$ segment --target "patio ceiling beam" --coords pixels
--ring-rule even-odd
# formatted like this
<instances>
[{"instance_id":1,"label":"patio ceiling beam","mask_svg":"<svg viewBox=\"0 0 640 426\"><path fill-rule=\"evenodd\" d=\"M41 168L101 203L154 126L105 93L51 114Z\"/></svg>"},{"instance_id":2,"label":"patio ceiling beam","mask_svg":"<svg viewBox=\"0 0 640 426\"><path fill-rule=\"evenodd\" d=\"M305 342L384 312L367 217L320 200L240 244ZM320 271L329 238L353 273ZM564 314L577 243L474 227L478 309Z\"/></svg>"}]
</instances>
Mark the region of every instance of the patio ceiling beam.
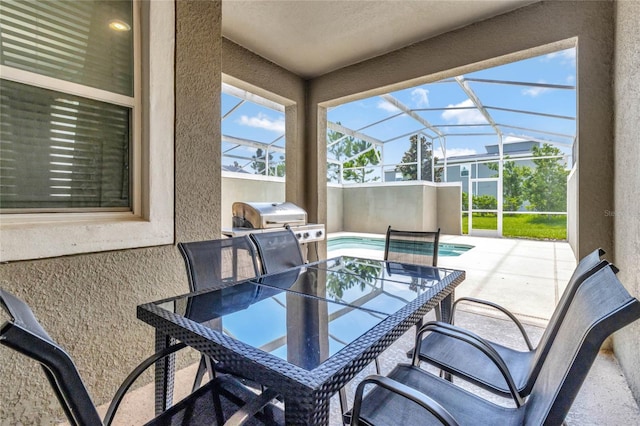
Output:
<instances>
[{"instance_id":1,"label":"patio ceiling beam","mask_svg":"<svg viewBox=\"0 0 640 426\"><path fill-rule=\"evenodd\" d=\"M486 79L470 78L466 78L465 81L494 84L512 85L532 87L546 88L550 89L571 90L575 90L575 85L563 85L543 83L522 82L516 81L498 80ZM457 79L462 77L456 77Z\"/></svg>"},{"instance_id":2,"label":"patio ceiling beam","mask_svg":"<svg viewBox=\"0 0 640 426\"><path fill-rule=\"evenodd\" d=\"M423 108L417 108L411 110L413 111L438 111L459 110L474 110L477 108L475 107L464 107L455 106L451 107L443 107Z\"/></svg>"},{"instance_id":3,"label":"patio ceiling beam","mask_svg":"<svg viewBox=\"0 0 640 426\"><path fill-rule=\"evenodd\" d=\"M400 116L404 114L403 112L399 112L397 113L385 118L372 123L358 129L355 131L361 131L365 129L376 125L392 119L396 117Z\"/></svg>"},{"instance_id":4,"label":"patio ceiling beam","mask_svg":"<svg viewBox=\"0 0 640 426\"><path fill-rule=\"evenodd\" d=\"M261 159L256 159L245 156L239 155L229 154L224 156L227 158L230 158L242 160L246 160L250 162L257 161L265 161Z\"/></svg>"},{"instance_id":5,"label":"patio ceiling beam","mask_svg":"<svg viewBox=\"0 0 640 426\"><path fill-rule=\"evenodd\" d=\"M467 136L495 136L496 134L492 132L493 133L449 133L443 135L447 137Z\"/></svg>"},{"instance_id":6,"label":"patio ceiling beam","mask_svg":"<svg viewBox=\"0 0 640 426\"><path fill-rule=\"evenodd\" d=\"M283 113L285 112L285 107L278 103L264 98L260 96L242 89L235 87L225 83L222 83L222 93L230 95L245 101L248 101L267 108Z\"/></svg>"},{"instance_id":7,"label":"patio ceiling beam","mask_svg":"<svg viewBox=\"0 0 640 426\"><path fill-rule=\"evenodd\" d=\"M390 94L384 94L379 96L380 97L410 117L417 121L422 125L427 128L433 131L437 136L442 136L441 132L436 128L431 125L431 123L419 115Z\"/></svg>"},{"instance_id":8,"label":"patio ceiling beam","mask_svg":"<svg viewBox=\"0 0 640 426\"><path fill-rule=\"evenodd\" d=\"M478 97L475 93L471 88L466 80L461 76L456 76L455 79L458 84L475 106L485 119L491 126L495 131L498 137L502 140L502 133L489 113L484 107L482 103Z\"/></svg>"},{"instance_id":9,"label":"patio ceiling beam","mask_svg":"<svg viewBox=\"0 0 640 426\"><path fill-rule=\"evenodd\" d=\"M240 100L237 104L230 109L227 113L222 116L222 120L224 120L231 114L247 101L243 100Z\"/></svg>"},{"instance_id":10,"label":"patio ceiling beam","mask_svg":"<svg viewBox=\"0 0 640 426\"><path fill-rule=\"evenodd\" d=\"M498 126L507 128L512 129L526 131L536 133L551 135L570 139L574 137L573 135L566 134L535 129L528 128L524 127L514 126L506 124L498 124Z\"/></svg>"},{"instance_id":11,"label":"patio ceiling beam","mask_svg":"<svg viewBox=\"0 0 640 426\"><path fill-rule=\"evenodd\" d=\"M266 149L272 152L276 152L285 153L285 148L270 145L269 143L265 143L248 139L240 138L226 135L222 135L222 142L245 146L254 148L259 149Z\"/></svg>"},{"instance_id":12,"label":"patio ceiling beam","mask_svg":"<svg viewBox=\"0 0 640 426\"><path fill-rule=\"evenodd\" d=\"M378 139L372 137L365 134L348 128L339 124L328 121L327 126L330 130L341 133L344 135L350 136L373 144L375 145L382 146L383 142Z\"/></svg>"},{"instance_id":13,"label":"patio ceiling beam","mask_svg":"<svg viewBox=\"0 0 640 426\"><path fill-rule=\"evenodd\" d=\"M505 133L505 136L508 136L521 139L524 141L532 141L542 143L546 143L564 146L571 147L572 147L573 143L565 142L554 141L540 138L538 138L526 135L513 133Z\"/></svg>"},{"instance_id":14,"label":"patio ceiling beam","mask_svg":"<svg viewBox=\"0 0 640 426\"><path fill-rule=\"evenodd\" d=\"M385 144L389 142L403 138L407 136L413 135L417 133L421 133L428 128L422 128L414 131L409 132L383 141L384 145ZM433 137L429 135L425 135L427 136L432 139L433 139Z\"/></svg>"},{"instance_id":15,"label":"patio ceiling beam","mask_svg":"<svg viewBox=\"0 0 640 426\"><path fill-rule=\"evenodd\" d=\"M487 123L488 124L441 124L434 125L432 126L440 128L453 127L489 127L492 125Z\"/></svg>"},{"instance_id":16,"label":"patio ceiling beam","mask_svg":"<svg viewBox=\"0 0 640 426\"><path fill-rule=\"evenodd\" d=\"M575 121L575 117L569 116L560 115L545 113L531 111L514 109L506 108L491 106L485 106L486 109L489 109L502 111L518 113L530 115L540 116L554 118L569 120Z\"/></svg>"}]
</instances>

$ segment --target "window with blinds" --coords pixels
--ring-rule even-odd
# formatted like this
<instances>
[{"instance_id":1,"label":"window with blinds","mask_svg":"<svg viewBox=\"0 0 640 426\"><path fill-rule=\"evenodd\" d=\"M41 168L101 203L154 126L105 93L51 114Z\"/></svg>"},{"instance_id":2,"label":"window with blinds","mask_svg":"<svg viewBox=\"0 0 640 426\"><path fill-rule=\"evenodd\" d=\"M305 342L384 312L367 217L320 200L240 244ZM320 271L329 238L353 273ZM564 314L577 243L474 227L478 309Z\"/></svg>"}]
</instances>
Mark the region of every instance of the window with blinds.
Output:
<instances>
[{"instance_id":1,"label":"window with blinds","mask_svg":"<svg viewBox=\"0 0 640 426\"><path fill-rule=\"evenodd\" d=\"M0 4L0 65L2 73L0 92L0 208L4 212L66 211L70 209L97 210L131 210L131 150L135 103L134 85L134 18L132 1L55 1L3 0Z\"/></svg>"}]
</instances>

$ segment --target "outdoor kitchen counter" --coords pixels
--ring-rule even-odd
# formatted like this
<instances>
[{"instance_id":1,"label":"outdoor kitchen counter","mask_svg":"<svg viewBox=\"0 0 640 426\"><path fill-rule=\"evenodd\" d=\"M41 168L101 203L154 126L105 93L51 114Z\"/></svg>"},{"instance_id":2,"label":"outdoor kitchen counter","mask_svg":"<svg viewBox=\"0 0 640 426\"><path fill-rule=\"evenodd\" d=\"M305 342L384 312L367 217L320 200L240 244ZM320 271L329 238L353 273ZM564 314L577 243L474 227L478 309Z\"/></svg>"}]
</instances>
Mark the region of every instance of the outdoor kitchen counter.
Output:
<instances>
[{"instance_id":1,"label":"outdoor kitchen counter","mask_svg":"<svg viewBox=\"0 0 640 426\"><path fill-rule=\"evenodd\" d=\"M224 363L227 367L276 391L284 397L286 424L329 424L329 399L334 394L428 312L439 304L443 320L448 320L455 288L466 278L463 271L451 270L348 257L341 257L306 265L213 291L199 292L138 306L138 318L156 328L156 350L162 349L177 339ZM173 362L156 366L156 411L171 403L172 389L165 384L173 382Z\"/></svg>"}]
</instances>

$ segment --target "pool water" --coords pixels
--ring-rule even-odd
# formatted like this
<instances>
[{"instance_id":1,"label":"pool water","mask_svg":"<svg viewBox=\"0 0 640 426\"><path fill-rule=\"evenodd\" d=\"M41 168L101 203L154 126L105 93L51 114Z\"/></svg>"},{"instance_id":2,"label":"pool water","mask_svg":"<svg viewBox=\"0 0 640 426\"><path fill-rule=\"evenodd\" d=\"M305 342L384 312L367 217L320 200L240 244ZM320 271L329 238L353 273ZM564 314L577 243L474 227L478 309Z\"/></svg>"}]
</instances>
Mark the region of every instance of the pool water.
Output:
<instances>
[{"instance_id":1,"label":"pool water","mask_svg":"<svg viewBox=\"0 0 640 426\"><path fill-rule=\"evenodd\" d=\"M338 237L329 237L327 249L329 251L345 249L363 249L384 251L385 245L385 239L368 237L342 236ZM459 256L475 246L460 244L449 244L440 242L438 249L438 256Z\"/></svg>"}]
</instances>

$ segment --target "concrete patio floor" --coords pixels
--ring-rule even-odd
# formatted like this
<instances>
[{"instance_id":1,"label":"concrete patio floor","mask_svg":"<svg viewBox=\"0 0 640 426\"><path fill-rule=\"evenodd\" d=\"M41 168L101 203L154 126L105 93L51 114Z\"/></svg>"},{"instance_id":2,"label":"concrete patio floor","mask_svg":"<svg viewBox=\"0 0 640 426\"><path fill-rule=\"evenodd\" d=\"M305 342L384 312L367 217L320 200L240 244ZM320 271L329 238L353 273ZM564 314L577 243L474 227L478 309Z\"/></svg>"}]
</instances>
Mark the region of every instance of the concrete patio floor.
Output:
<instances>
[{"instance_id":1,"label":"concrete patio floor","mask_svg":"<svg viewBox=\"0 0 640 426\"><path fill-rule=\"evenodd\" d=\"M440 242L455 244L468 244L475 247L458 257L439 256L438 266L466 270L466 280L456 289L456 297L469 296L491 300L508 308L523 322L534 344L538 341L576 265L572 251L566 242L555 242L443 235ZM566 420L567 425L601 425L640 424L640 410L631 393L614 355L606 349L601 351L578 395ZM461 306L455 323L470 329L487 338L518 348L525 348L517 331L510 322L498 317L490 310L467 306ZM114 425L138 425L149 419L153 410L153 392L151 384L131 392L119 412ZM410 330L382 354L381 361L383 373L388 373L398 362L407 362L406 353L413 345L414 330ZM189 391L195 372L195 365L178 372L176 379L176 400ZM367 375L375 373L373 366L369 366L349 384L347 393L350 406L356 385ZM330 256L345 254L382 259L382 251L355 251L330 252ZM331 402L331 426L341 425L338 399L334 397ZM509 405L510 401L484 393L485 397L499 404ZM472 386L458 380L461 386L468 387ZM426 319L434 319L431 313Z\"/></svg>"}]
</instances>

